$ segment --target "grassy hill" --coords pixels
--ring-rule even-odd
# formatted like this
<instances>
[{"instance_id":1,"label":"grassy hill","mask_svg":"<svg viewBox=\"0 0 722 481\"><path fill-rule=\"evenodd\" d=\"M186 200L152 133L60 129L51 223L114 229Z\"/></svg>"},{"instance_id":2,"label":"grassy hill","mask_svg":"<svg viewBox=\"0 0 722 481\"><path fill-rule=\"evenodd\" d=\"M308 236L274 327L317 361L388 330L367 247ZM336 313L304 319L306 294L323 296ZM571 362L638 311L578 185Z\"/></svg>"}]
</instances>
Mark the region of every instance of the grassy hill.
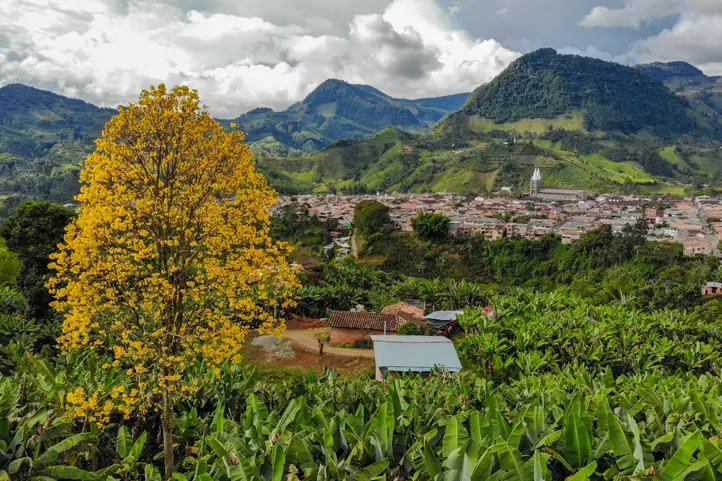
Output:
<instances>
[{"instance_id":1,"label":"grassy hill","mask_svg":"<svg viewBox=\"0 0 722 481\"><path fill-rule=\"evenodd\" d=\"M315 152L341 139L352 138L362 138L375 133L390 125L412 132L423 132L428 130L445 115L458 109L466 100L468 93L436 98L410 100L393 98L370 86L351 84L331 78L320 85L302 101L281 112L277 112L267 108L255 109L233 120L244 131L248 133L248 140L254 143L256 150L278 155L303 152Z\"/></svg>"},{"instance_id":2,"label":"grassy hill","mask_svg":"<svg viewBox=\"0 0 722 481\"><path fill-rule=\"evenodd\" d=\"M288 193L314 192L319 193L338 192L349 193L382 191L419 192L454 192L472 194L494 192L505 186L524 193L535 165L542 168L545 185L550 186L583 188L593 192L684 193L684 188L676 178L681 175L653 150L626 151L620 147L606 148L607 139L576 149L575 142L588 142L584 137L576 138L561 130L533 138L515 140L509 132L491 131L485 141L477 140L450 145L439 145L432 136L414 135L389 127L377 135L362 141L340 142L317 154L291 159L262 157L258 165L280 191ZM646 169L665 172L669 175L652 174ZM653 166L656 161L663 167Z\"/></svg>"},{"instance_id":3,"label":"grassy hill","mask_svg":"<svg viewBox=\"0 0 722 481\"><path fill-rule=\"evenodd\" d=\"M691 185L717 184L722 171L721 135L717 125L719 114L702 115L684 96L677 95L643 70L578 56L560 55L550 49L544 49L521 57L493 81L475 90L460 110L447 116L428 133L415 135L391 128L363 141L339 142L316 154L289 159L265 158L259 162L278 188L289 192L314 191L319 192L410 191L451 191L465 193L482 193L509 187L525 192L534 164L542 168L545 185L580 188L598 192L682 193Z\"/></svg>"}]
</instances>

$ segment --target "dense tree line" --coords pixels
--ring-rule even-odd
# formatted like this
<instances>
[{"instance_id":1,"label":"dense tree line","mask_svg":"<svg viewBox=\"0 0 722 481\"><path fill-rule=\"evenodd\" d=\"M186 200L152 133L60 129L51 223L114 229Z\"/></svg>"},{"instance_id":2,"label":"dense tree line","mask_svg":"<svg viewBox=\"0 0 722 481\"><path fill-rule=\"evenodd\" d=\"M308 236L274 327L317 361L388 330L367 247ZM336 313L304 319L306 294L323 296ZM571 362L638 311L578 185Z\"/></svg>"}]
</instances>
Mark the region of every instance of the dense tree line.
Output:
<instances>
[{"instance_id":1,"label":"dense tree line","mask_svg":"<svg viewBox=\"0 0 722 481\"><path fill-rule=\"evenodd\" d=\"M642 221L626 226L622 232L614 233L608 224L586 234L578 241L566 246L557 235L549 235L537 240L506 238L490 241L481 237L451 238L442 243L425 241L414 234L396 232L379 237L367 246L367 254L384 259L376 266L389 273L427 279L438 278L469 282L482 286L526 287L546 291L561 289L582 296L595 302L611 302L624 297L638 307L648 309L672 307L692 307L705 302L700 293L700 286L706 282L722 278L718 260L710 256L685 257L680 244L652 242L646 240L646 223Z\"/></svg>"}]
</instances>

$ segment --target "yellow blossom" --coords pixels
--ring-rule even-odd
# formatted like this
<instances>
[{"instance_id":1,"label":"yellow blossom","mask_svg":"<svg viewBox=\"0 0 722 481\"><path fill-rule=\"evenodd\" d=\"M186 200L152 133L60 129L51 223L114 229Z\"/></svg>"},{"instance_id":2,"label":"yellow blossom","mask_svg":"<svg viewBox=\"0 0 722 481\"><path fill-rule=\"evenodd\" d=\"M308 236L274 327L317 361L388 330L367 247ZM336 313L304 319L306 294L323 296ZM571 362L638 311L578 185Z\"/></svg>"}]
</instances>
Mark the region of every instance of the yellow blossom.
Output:
<instances>
[{"instance_id":1,"label":"yellow blossom","mask_svg":"<svg viewBox=\"0 0 722 481\"><path fill-rule=\"evenodd\" d=\"M175 399L198 391L197 382L184 377L188 367L202 360L219 374L222 363L238 361L250 323L260 321L262 333L277 333L284 323L272 314L294 305L293 293L300 284L288 259L292 246L271 240L269 209L277 197L257 168L242 132L226 132L200 104L197 93L184 86L168 89L163 85L142 92L138 103L120 108L96 142L96 151L83 162L80 180L83 187L76 198L82 205L50 265L55 272L46 285L56 299L52 306L64 316L59 345L66 351L93 348L113 356L103 369L122 367L134 383L129 393L117 387L108 392L71 391L66 397L74 415L95 423L106 423L113 409L125 417L159 407L163 395ZM166 409L162 421L172 424L172 410Z\"/></svg>"}]
</instances>

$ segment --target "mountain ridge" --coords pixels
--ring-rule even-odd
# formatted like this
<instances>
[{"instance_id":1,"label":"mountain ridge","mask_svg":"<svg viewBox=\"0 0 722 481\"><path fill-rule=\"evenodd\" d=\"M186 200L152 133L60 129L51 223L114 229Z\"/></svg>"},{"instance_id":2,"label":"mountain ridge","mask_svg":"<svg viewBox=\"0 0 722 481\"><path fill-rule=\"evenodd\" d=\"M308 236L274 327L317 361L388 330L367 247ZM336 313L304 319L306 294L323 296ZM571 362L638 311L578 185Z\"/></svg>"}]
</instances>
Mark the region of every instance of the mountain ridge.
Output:
<instances>
[{"instance_id":1,"label":"mountain ridge","mask_svg":"<svg viewBox=\"0 0 722 481\"><path fill-rule=\"evenodd\" d=\"M225 123L234 122L247 133L249 141L257 144L257 150L273 153L288 151L313 153L343 138L362 138L375 133L390 125L414 132L426 132L444 116L458 109L469 94L460 94L414 100L395 98L369 85L353 84L337 79L326 79L302 100L295 103L282 112L265 109L255 109Z\"/></svg>"},{"instance_id":2,"label":"mountain ridge","mask_svg":"<svg viewBox=\"0 0 722 481\"><path fill-rule=\"evenodd\" d=\"M47 199L63 203L71 201L78 191L79 163L95 149L94 140L99 137L105 124L115 114L115 109L98 107L90 103L19 83L11 83L0 88L0 202L9 208L23 198ZM331 123L331 129L315 129L321 134L309 133L312 143L310 150L314 151L345 138L360 138L374 134L388 123L400 122L421 131L430 127L435 118L441 118L449 108L463 103L467 94L413 100L395 99L370 86L348 84L338 80L326 81L323 89L310 93L312 108L317 109L335 102L334 90L353 90L353 98L341 106L347 109L349 118L334 119L333 115L307 114L304 99L291 106L300 112L295 128L302 133L308 118L318 123ZM248 140L255 151L291 154L299 154L304 151L268 138L274 131L264 133L262 124L256 131L250 129ZM247 119L270 118L270 125L274 125L273 116L279 114L268 107L258 107L239 117ZM358 118L352 108L360 103L377 107L366 114L376 122L364 126L364 117ZM227 127L235 120L219 120ZM284 128L275 129L284 134Z\"/></svg>"},{"instance_id":3,"label":"mountain ridge","mask_svg":"<svg viewBox=\"0 0 722 481\"><path fill-rule=\"evenodd\" d=\"M534 166L542 166L549 186L579 188L592 192L684 193L686 184L706 184L722 177L722 136L716 124L721 116L714 111L705 116L684 98L672 92L660 81L637 69L586 57L561 55L552 49L543 49L521 57L492 81L474 90L460 110L444 117L428 134L410 134L388 129L361 141L338 142L311 156L283 159L275 158L263 159L258 163L280 189L290 192L313 191L317 192L430 191L449 191L473 194L493 192L504 185L524 193Z\"/></svg>"}]
</instances>

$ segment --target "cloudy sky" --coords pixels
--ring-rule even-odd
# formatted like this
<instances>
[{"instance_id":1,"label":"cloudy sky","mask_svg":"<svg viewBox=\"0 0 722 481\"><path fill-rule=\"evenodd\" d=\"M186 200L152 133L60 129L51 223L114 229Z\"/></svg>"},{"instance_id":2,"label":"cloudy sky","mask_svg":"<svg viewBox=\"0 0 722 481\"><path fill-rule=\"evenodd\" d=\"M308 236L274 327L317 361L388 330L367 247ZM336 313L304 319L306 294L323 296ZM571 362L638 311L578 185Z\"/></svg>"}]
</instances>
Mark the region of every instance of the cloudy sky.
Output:
<instances>
[{"instance_id":1,"label":"cloudy sky","mask_svg":"<svg viewBox=\"0 0 722 481\"><path fill-rule=\"evenodd\" d=\"M520 54L550 45L563 53L578 53L629 64L654 61L685 60L712 74L722 74L722 0L0 0L0 85L17 81L109 107L136 100L140 89L159 82L187 84L197 89L214 115L231 118L259 105L282 109L305 96L323 80L333 77L356 83L368 83L396 97L418 98L469 91L494 77Z\"/></svg>"}]
</instances>

